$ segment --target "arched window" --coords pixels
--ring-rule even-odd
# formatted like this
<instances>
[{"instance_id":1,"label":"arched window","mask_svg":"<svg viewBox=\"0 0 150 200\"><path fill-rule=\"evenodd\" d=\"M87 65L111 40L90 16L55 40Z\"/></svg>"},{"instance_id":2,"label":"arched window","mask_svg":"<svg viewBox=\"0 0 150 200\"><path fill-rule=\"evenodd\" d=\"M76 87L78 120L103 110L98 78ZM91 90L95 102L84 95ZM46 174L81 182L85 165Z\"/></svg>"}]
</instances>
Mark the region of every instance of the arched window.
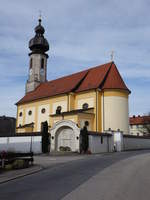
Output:
<instances>
[{"instance_id":1,"label":"arched window","mask_svg":"<svg viewBox=\"0 0 150 200\"><path fill-rule=\"evenodd\" d=\"M41 69L44 69L44 58L42 58L41 61Z\"/></svg>"},{"instance_id":2,"label":"arched window","mask_svg":"<svg viewBox=\"0 0 150 200\"><path fill-rule=\"evenodd\" d=\"M30 69L32 69L32 57L30 60Z\"/></svg>"},{"instance_id":3,"label":"arched window","mask_svg":"<svg viewBox=\"0 0 150 200\"><path fill-rule=\"evenodd\" d=\"M19 114L20 118L22 116L22 112L20 112Z\"/></svg>"},{"instance_id":4,"label":"arched window","mask_svg":"<svg viewBox=\"0 0 150 200\"><path fill-rule=\"evenodd\" d=\"M32 111L30 110L28 113L28 115L32 115Z\"/></svg>"},{"instance_id":5,"label":"arched window","mask_svg":"<svg viewBox=\"0 0 150 200\"><path fill-rule=\"evenodd\" d=\"M89 106L88 103L84 103L82 106L82 109L88 109Z\"/></svg>"},{"instance_id":6,"label":"arched window","mask_svg":"<svg viewBox=\"0 0 150 200\"><path fill-rule=\"evenodd\" d=\"M58 106L56 110L56 114L60 114L61 113L62 107L60 106Z\"/></svg>"}]
</instances>

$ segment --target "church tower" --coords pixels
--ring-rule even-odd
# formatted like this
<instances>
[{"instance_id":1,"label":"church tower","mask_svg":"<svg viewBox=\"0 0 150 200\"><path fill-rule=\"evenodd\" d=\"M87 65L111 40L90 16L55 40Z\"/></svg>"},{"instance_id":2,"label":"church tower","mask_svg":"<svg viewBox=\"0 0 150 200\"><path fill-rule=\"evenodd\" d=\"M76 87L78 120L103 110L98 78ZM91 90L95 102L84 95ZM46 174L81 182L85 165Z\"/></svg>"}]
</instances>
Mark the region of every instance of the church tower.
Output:
<instances>
[{"instance_id":1,"label":"church tower","mask_svg":"<svg viewBox=\"0 0 150 200\"><path fill-rule=\"evenodd\" d=\"M41 19L39 19L39 23L35 28L35 35L29 42L29 48L31 51L29 54L30 59L29 66L29 72L28 79L26 85L26 93L33 91L39 84L47 81L47 64L48 54L45 53L49 50L49 44L45 37L44 36L45 29L44 28L41 24Z\"/></svg>"}]
</instances>

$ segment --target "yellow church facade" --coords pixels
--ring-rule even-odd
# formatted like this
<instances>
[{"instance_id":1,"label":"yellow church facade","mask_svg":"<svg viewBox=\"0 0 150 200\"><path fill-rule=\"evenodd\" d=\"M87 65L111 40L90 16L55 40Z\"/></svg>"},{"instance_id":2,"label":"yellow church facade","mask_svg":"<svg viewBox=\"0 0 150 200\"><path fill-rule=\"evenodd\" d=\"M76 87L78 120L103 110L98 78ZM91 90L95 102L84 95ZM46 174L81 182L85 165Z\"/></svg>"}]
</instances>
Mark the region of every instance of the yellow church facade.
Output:
<instances>
[{"instance_id":1,"label":"yellow church facade","mask_svg":"<svg viewBox=\"0 0 150 200\"><path fill-rule=\"evenodd\" d=\"M100 133L107 132L111 130L116 131L119 129L125 134L129 134L128 96L129 98L130 91L125 84L114 62L108 63L94 67L63 77L51 81L47 81L47 62L48 56L46 53L49 49L49 45L44 36L45 31L39 19L39 24L35 29L35 36L30 40L29 45L31 52L29 55L30 59L29 72L28 79L26 85L26 92L24 97L16 103L17 107L17 117L16 132L20 133L35 132L41 132L41 123L47 121L49 126L49 131L55 141L52 143L53 149L58 150L58 146L62 146L62 141L66 142L71 141L69 145L72 146L74 145L73 150L77 150L78 142L72 142L79 139L80 129L88 122L88 130ZM60 137L57 142L55 138L59 136Z\"/></svg>"},{"instance_id":2,"label":"yellow church facade","mask_svg":"<svg viewBox=\"0 0 150 200\"><path fill-rule=\"evenodd\" d=\"M60 95L53 97L23 104L17 106L17 132L41 132L41 122L47 121L51 128L55 122L65 119L66 120L70 120L76 123L81 129L86 121L88 121L89 125L88 129L92 131L103 132L110 129L116 131L119 129L127 134L129 130L128 126L128 93L120 90L107 90L102 92L98 89L94 90L83 92L76 94L72 93L68 94ZM56 114L56 110L58 106L62 106L62 114ZM88 110L81 109L86 102L89 106ZM42 114L42 109L46 111ZM115 117L114 121L118 122L111 122ZM112 104L112 109L110 104L110 103ZM103 106L105 106L105 112Z\"/></svg>"}]
</instances>

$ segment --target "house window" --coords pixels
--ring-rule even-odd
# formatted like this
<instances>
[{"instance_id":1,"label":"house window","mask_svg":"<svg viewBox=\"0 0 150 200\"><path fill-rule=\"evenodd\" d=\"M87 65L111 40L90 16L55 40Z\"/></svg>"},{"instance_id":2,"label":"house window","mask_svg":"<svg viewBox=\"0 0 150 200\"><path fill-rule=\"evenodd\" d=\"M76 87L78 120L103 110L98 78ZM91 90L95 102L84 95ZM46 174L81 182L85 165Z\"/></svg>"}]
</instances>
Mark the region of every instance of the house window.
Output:
<instances>
[{"instance_id":1,"label":"house window","mask_svg":"<svg viewBox=\"0 0 150 200\"><path fill-rule=\"evenodd\" d=\"M41 61L41 69L44 69L44 58L42 58Z\"/></svg>"},{"instance_id":2,"label":"house window","mask_svg":"<svg viewBox=\"0 0 150 200\"><path fill-rule=\"evenodd\" d=\"M19 114L20 118L22 116L22 112L20 112Z\"/></svg>"},{"instance_id":3,"label":"house window","mask_svg":"<svg viewBox=\"0 0 150 200\"><path fill-rule=\"evenodd\" d=\"M32 115L32 111L30 110L28 113L28 115Z\"/></svg>"},{"instance_id":4,"label":"house window","mask_svg":"<svg viewBox=\"0 0 150 200\"><path fill-rule=\"evenodd\" d=\"M44 108L43 109L42 107L41 112L43 115L46 111L46 109Z\"/></svg>"},{"instance_id":5,"label":"house window","mask_svg":"<svg viewBox=\"0 0 150 200\"><path fill-rule=\"evenodd\" d=\"M82 106L83 109L88 109L89 106L88 103L84 103Z\"/></svg>"},{"instance_id":6,"label":"house window","mask_svg":"<svg viewBox=\"0 0 150 200\"><path fill-rule=\"evenodd\" d=\"M56 110L56 114L60 114L61 113L62 107L60 106L58 106Z\"/></svg>"}]
</instances>

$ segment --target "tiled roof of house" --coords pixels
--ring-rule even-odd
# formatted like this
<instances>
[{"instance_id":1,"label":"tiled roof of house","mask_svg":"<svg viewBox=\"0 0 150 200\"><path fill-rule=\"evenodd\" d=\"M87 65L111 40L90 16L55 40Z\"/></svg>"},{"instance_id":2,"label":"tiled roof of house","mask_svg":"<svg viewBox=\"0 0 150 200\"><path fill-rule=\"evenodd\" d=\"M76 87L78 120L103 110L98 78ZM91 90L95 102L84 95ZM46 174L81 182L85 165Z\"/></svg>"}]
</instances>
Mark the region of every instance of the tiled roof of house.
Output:
<instances>
[{"instance_id":1,"label":"tiled roof of house","mask_svg":"<svg viewBox=\"0 0 150 200\"><path fill-rule=\"evenodd\" d=\"M137 125L150 124L150 116L139 116L141 115L137 116L133 115L135 116L130 117L130 125Z\"/></svg>"},{"instance_id":2,"label":"tiled roof of house","mask_svg":"<svg viewBox=\"0 0 150 200\"><path fill-rule=\"evenodd\" d=\"M42 83L33 91L26 94L17 104L20 104L36 100L53 96L60 94L63 94L71 92L79 92L97 88L102 89L120 89L128 91L130 94L130 91L125 84L118 71L114 63L112 62L92 68L83 71L67 76L54 80L46 82L47 83Z\"/></svg>"}]
</instances>

